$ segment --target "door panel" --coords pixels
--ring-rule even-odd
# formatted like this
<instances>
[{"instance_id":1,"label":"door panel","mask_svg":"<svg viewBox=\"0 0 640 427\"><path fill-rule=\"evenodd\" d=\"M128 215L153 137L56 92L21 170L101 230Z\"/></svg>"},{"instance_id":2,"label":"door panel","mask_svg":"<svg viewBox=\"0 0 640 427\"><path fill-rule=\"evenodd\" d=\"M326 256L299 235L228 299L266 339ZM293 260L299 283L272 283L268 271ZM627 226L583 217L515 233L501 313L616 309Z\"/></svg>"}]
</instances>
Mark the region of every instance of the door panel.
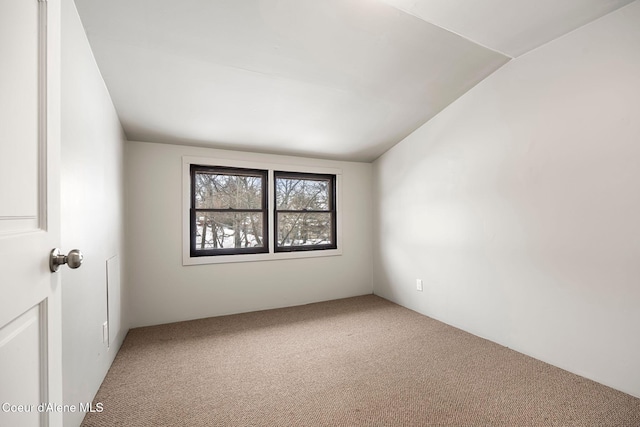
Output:
<instances>
[{"instance_id":1,"label":"door panel","mask_svg":"<svg viewBox=\"0 0 640 427\"><path fill-rule=\"evenodd\" d=\"M0 426L61 426L62 412L38 412L40 403L62 404L61 385L60 289L58 275L50 272L48 262L50 249L59 246L59 120L59 55L60 7L59 0L0 0L0 125L0 406Z\"/></svg>"},{"instance_id":2,"label":"door panel","mask_svg":"<svg viewBox=\"0 0 640 427\"><path fill-rule=\"evenodd\" d=\"M4 426L31 425L39 425L41 416L40 408L32 403L44 401L41 393L43 388L41 383L43 372L42 344L46 341L46 335L41 328L41 306L35 306L16 319L3 327L0 332L0 384L11 385L11 390L3 390L9 392L10 396L0 396L0 402L3 406L0 410L0 425Z\"/></svg>"},{"instance_id":3,"label":"door panel","mask_svg":"<svg viewBox=\"0 0 640 427\"><path fill-rule=\"evenodd\" d=\"M0 101L0 140L13 142L0 144L0 182L13 184L0 186L0 233L37 229L39 224L38 217L38 164L32 159L38 159L39 143L38 133L39 103L38 81L40 76L39 69L39 7L37 1L0 0L0 52L3 59L0 83L0 93L3 97ZM10 13L3 12L10 9Z\"/></svg>"}]
</instances>

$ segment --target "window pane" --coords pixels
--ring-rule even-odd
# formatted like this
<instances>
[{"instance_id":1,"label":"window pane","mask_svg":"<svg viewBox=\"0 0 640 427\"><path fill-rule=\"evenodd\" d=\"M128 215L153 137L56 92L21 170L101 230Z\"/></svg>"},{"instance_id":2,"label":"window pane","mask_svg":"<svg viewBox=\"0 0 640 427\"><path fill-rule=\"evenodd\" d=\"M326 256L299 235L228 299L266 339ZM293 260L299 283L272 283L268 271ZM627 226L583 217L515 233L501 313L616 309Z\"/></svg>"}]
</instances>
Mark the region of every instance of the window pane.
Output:
<instances>
[{"instance_id":1,"label":"window pane","mask_svg":"<svg viewBox=\"0 0 640 427\"><path fill-rule=\"evenodd\" d=\"M278 210L330 210L330 205L329 199L330 195L330 179L308 179L286 178L277 177L275 181L276 183L276 204Z\"/></svg>"},{"instance_id":2,"label":"window pane","mask_svg":"<svg viewBox=\"0 0 640 427\"><path fill-rule=\"evenodd\" d=\"M228 174L216 173L196 172L195 179L195 204L196 209L226 209L230 208L239 209L262 209L262 177L254 175Z\"/></svg>"},{"instance_id":3,"label":"window pane","mask_svg":"<svg viewBox=\"0 0 640 427\"><path fill-rule=\"evenodd\" d=\"M278 213L278 229L277 242L278 246L307 246L332 244L332 215L329 213Z\"/></svg>"},{"instance_id":4,"label":"window pane","mask_svg":"<svg viewBox=\"0 0 640 427\"><path fill-rule=\"evenodd\" d=\"M263 224L261 212L196 212L196 239L195 250L204 250L232 248L263 247L264 243L263 238Z\"/></svg>"}]
</instances>

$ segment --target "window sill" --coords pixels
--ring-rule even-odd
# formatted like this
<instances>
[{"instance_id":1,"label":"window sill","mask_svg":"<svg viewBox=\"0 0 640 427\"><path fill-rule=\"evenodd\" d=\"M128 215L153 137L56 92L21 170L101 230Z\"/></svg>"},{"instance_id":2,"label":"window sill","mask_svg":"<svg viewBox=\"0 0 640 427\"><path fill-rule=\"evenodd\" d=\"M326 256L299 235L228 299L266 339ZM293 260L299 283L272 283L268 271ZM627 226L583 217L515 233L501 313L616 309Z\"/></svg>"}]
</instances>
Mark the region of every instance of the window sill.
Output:
<instances>
[{"instance_id":1,"label":"window sill","mask_svg":"<svg viewBox=\"0 0 640 427\"><path fill-rule=\"evenodd\" d=\"M342 251L339 247L338 249L330 249L314 251L286 252L256 254L234 255L222 255L212 256L192 257L189 255L183 256L183 266L215 264L245 262L269 261L295 259L312 258L334 256L338 256L342 255Z\"/></svg>"}]
</instances>

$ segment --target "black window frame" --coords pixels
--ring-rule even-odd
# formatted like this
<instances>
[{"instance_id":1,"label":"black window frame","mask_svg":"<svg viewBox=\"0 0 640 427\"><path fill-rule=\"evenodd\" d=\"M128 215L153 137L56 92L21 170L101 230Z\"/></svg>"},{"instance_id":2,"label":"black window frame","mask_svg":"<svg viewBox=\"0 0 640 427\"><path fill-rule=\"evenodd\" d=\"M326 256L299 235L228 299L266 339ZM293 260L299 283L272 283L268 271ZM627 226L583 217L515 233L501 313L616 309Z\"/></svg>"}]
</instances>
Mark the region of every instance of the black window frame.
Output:
<instances>
[{"instance_id":1,"label":"black window frame","mask_svg":"<svg viewBox=\"0 0 640 427\"><path fill-rule=\"evenodd\" d=\"M268 213L269 176L269 170L208 165L190 164L190 256L195 257L252 254L260 254L269 253L270 248L269 223ZM197 212L258 212L262 213L262 247L236 248L200 249L196 249L196 241L197 229L196 220ZM215 173L231 175L249 175L260 176L262 179L262 195L261 199L262 209L237 209L233 208L219 209L196 209L196 189L195 177L198 172Z\"/></svg>"},{"instance_id":2,"label":"black window frame","mask_svg":"<svg viewBox=\"0 0 640 427\"><path fill-rule=\"evenodd\" d=\"M336 183L337 179L335 174L307 173L301 172L273 171L273 197L272 201L273 205L273 247L275 253L302 252L328 250L333 250L337 249L337 208L336 203L337 185ZM278 213L330 213L331 221L331 243L320 245L284 246L278 246ZM278 178L306 179L311 180L329 180L329 210L279 210L277 204L277 187L276 183Z\"/></svg>"}]
</instances>

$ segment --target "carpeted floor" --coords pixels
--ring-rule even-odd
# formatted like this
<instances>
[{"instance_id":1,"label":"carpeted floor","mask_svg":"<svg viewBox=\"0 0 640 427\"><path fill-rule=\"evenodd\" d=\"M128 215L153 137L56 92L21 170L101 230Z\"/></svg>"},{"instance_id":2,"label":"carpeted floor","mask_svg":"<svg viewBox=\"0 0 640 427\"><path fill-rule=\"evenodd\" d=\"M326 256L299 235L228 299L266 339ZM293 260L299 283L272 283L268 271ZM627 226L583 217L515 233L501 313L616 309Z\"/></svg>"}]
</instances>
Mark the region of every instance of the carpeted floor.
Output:
<instances>
[{"instance_id":1,"label":"carpeted floor","mask_svg":"<svg viewBox=\"0 0 640 427\"><path fill-rule=\"evenodd\" d=\"M94 402L104 404L104 412L86 414L83 426L509 426L640 426L640 400L431 319L375 296L371 295L296 307L198 320L130 330Z\"/></svg>"}]
</instances>

